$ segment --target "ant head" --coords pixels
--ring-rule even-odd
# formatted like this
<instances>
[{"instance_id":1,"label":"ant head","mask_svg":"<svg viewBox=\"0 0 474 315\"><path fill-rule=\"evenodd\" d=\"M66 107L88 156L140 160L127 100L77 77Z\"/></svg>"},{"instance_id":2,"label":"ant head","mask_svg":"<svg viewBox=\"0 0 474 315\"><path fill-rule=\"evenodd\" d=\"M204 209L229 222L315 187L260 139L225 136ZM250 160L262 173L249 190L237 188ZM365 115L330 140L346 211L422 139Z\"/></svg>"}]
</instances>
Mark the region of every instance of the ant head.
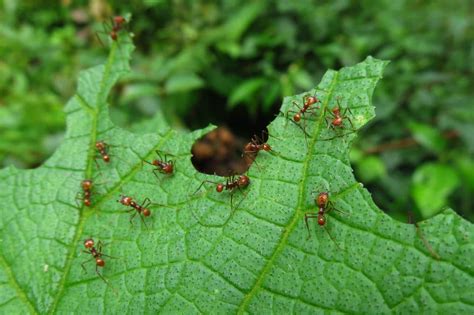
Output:
<instances>
[{"instance_id":1,"label":"ant head","mask_svg":"<svg viewBox=\"0 0 474 315\"><path fill-rule=\"evenodd\" d=\"M96 265L100 267L104 267L105 266L105 262L104 260L100 258L96 258Z\"/></svg>"},{"instance_id":2,"label":"ant head","mask_svg":"<svg viewBox=\"0 0 474 315\"><path fill-rule=\"evenodd\" d=\"M246 144L244 148L244 151L247 152L253 152L255 151L255 147L254 143L250 142Z\"/></svg>"},{"instance_id":3,"label":"ant head","mask_svg":"<svg viewBox=\"0 0 474 315\"><path fill-rule=\"evenodd\" d=\"M332 112L336 115L340 115L340 108L339 106L335 106L332 110Z\"/></svg>"},{"instance_id":4,"label":"ant head","mask_svg":"<svg viewBox=\"0 0 474 315\"><path fill-rule=\"evenodd\" d=\"M127 196L121 196L121 198L119 202L124 205L129 207L132 202L132 198Z\"/></svg>"},{"instance_id":5,"label":"ant head","mask_svg":"<svg viewBox=\"0 0 474 315\"><path fill-rule=\"evenodd\" d=\"M308 96L306 99L305 104L306 106L310 106L311 105L319 102L319 101L316 96Z\"/></svg>"},{"instance_id":6,"label":"ant head","mask_svg":"<svg viewBox=\"0 0 474 315\"><path fill-rule=\"evenodd\" d=\"M319 193L316 199L316 204L320 207L325 207L329 199L329 195L328 192L322 192L320 193Z\"/></svg>"},{"instance_id":7,"label":"ant head","mask_svg":"<svg viewBox=\"0 0 474 315\"><path fill-rule=\"evenodd\" d=\"M270 145L266 143L264 143L263 146L263 150L266 151L271 151L272 150Z\"/></svg>"},{"instance_id":8,"label":"ant head","mask_svg":"<svg viewBox=\"0 0 474 315\"><path fill-rule=\"evenodd\" d=\"M90 190L92 187L92 180L87 179L82 181L81 185L84 191L85 190Z\"/></svg>"},{"instance_id":9,"label":"ant head","mask_svg":"<svg viewBox=\"0 0 474 315\"><path fill-rule=\"evenodd\" d=\"M120 16L115 16L113 19L114 23L118 25L122 24L127 21L126 20L124 17Z\"/></svg>"},{"instance_id":10,"label":"ant head","mask_svg":"<svg viewBox=\"0 0 474 315\"><path fill-rule=\"evenodd\" d=\"M92 239L86 239L84 242L84 246L87 248L92 248L94 245L94 240Z\"/></svg>"},{"instance_id":11,"label":"ant head","mask_svg":"<svg viewBox=\"0 0 474 315\"><path fill-rule=\"evenodd\" d=\"M238 183L239 181L239 186L244 187L248 186L250 182L250 181L249 177L245 175L241 175L239 178Z\"/></svg>"},{"instance_id":12,"label":"ant head","mask_svg":"<svg viewBox=\"0 0 474 315\"><path fill-rule=\"evenodd\" d=\"M101 141L97 141L95 145L96 148L100 150L103 149L105 149L105 142Z\"/></svg>"},{"instance_id":13,"label":"ant head","mask_svg":"<svg viewBox=\"0 0 474 315\"><path fill-rule=\"evenodd\" d=\"M336 126L341 126L343 122L343 121L342 117L338 116L339 117L334 118L332 122L333 125Z\"/></svg>"},{"instance_id":14,"label":"ant head","mask_svg":"<svg viewBox=\"0 0 474 315\"><path fill-rule=\"evenodd\" d=\"M220 183L218 185L217 183L216 190L216 191L220 193L221 192L224 190L224 184Z\"/></svg>"},{"instance_id":15,"label":"ant head","mask_svg":"<svg viewBox=\"0 0 474 315\"><path fill-rule=\"evenodd\" d=\"M110 34L111 39L115 41L117 40L118 36L117 32L115 31L111 31Z\"/></svg>"},{"instance_id":16,"label":"ant head","mask_svg":"<svg viewBox=\"0 0 474 315\"><path fill-rule=\"evenodd\" d=\"M103 157L103 160L108 163L110 160L110 156L107 154L106 153Z\"/></svg>"},{"instance_id":17,"label":"ant head","mask_svg":"<svg viewBox=\"0 0 474 315\"><path fill-rule=\"evenodd\" d=\"M143 215L147 217L151 215L151 211L147 208L144 208L143 211Z\"/></svg>"},{"instance_id":18,"label":"ant head","mask_svg":"<svg viewBox=\"0 0 474 315\"><path fill-rule=\"evenodd\" d=\"M91 203L90 199L86 198L85 200L84 198L84 205L88 207L92 204Z\"/></svg>"},{"instance_id":19,"label":"ant head","mask_svg":"<svg viewBox=\"0 0 474 315\"><path fill-rule=\"evenodd\" d=\"M298 113L294 115L293 119L295 122L299 122L301 119L301 115L302 114Z\"/></svg>"},{"instance_id":20,"label":"ant head","mask_svg":"<svg viewBox=\"0 0 474 315\"><path fill-rule=\"evenodd\" d=\"M173 173L173 164L171 163L167 163L163 166L162 170L163 168L163 170L166 174L170 174Z\"/></svg>"}]
</instances>

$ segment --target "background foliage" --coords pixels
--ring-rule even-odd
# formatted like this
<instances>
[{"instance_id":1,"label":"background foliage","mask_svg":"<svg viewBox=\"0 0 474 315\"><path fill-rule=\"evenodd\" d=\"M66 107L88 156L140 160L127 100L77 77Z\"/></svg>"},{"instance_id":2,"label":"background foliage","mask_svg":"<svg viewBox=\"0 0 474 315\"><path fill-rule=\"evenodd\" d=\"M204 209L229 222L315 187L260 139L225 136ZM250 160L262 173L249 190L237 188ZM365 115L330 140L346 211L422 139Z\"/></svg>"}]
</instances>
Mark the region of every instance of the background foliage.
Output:
<instances>
[{"instance_id":1,"label":"background foliage","mask_svg":"<svg viewBox=\"0 0 474 315\"><path fill-rule=\"evenodd\" d=\"M195 129L211 123L225 124L245 138L260 132L274 116L283 97L312 88L326 69L355 64L368 56L393 60L375 94L374 103L377 107L377 117L364 130L352 151L352 159L358 179L368 185L377 204L404 222L409 208L426 218L448 205L472 220L474 184L474 90L473 11L471 1L433 1L429 3L408 1L275 1L225 1L210 3L206 1L138 1L118 4L104 1L62 1L62 5L4 0L0 14L0 160L3 165L13 164L25 167L35 167L53 152L64 132L63 104L73 93L79 69L95 65L105 58L107 48L96 39L95 31L102 29L101 21L112 14L132 12L135 17L129 28L135 35L134 73L121 82L113 95L111 113L115 123L137 130L160 109L174 125Z\"/></svg>"}]
</instances>

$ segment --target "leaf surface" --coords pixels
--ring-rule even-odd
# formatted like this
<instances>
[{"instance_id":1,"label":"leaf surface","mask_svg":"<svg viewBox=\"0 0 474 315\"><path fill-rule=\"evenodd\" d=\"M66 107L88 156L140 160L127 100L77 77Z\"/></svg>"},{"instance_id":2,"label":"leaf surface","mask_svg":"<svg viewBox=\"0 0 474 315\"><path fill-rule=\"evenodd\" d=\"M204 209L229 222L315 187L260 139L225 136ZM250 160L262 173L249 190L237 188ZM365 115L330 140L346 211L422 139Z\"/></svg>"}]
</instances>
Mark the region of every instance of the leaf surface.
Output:
<instances>
[{"instance_id":1,"label":"leaf surface","mask_svg":"<svg viewBox=\"0 0 474 315\"><path fill-rule=\"evenodd\" d=\"M133 47L129 40L113 45L107 63L82 72L79 76L77 94L67 103L67 133L62 145L44 165L34 170L18 170L12 167L0 171L1 220L0 238L0 313L182 313L301 313L333 311L372 314L405 313L474 313L474 235L472 226L449 209L416 227L395 221L378 209L367 192L354 178L347 154L354 134L347 128L342 132L327 128L325 118L339 100L342 107L350 107L352 124L358 129L374 116L371 96L387 62L369 58L359 64L336 71L328 71L317 88L308 93L321 99L321 108L303 120L308 136L307 140L300 127L280 115L269 125L270 143L275 153L262 152L249 172L251 183L243 192L237 191L232 198L238 208L231 212L229 191L218 194L210 183L193 195L203 180L220 181L224 179L197 173L190 161L192 143L213 127L189 133L172 130L160 119L155 133L135 134L114 126L108 117L107 96L118 79L129 71L129 60ZM328 189L333 206L344 213L332 211L327 214L326 230L311 220L310 240L303 220L306 212L315 213L314 195ZM92 257L82 253L84 240L90 237L108 244L104 249L106 265L101 271L110 284L106 284L95 274L94 261L86 263L86 273L80 265ZM136 216L130 225L128 210L117 201L122 193L140 202L148 197L152 200L152 216L145 219L149 229ZM151 166L142 162L155 159L155 149L174 156L176 172L171 176L154 176ZM82 180L87 178L95 180L91 208L84 207L75 200ZM107 165L99 159L96 167L94 143L101 139L110 144L111 163ZM283 114L294 107L293 100L301 105L304 94L285 98L281 110ZM440 258L436 259L419 235L423 236Z\"/></svg>"}]
</instances>

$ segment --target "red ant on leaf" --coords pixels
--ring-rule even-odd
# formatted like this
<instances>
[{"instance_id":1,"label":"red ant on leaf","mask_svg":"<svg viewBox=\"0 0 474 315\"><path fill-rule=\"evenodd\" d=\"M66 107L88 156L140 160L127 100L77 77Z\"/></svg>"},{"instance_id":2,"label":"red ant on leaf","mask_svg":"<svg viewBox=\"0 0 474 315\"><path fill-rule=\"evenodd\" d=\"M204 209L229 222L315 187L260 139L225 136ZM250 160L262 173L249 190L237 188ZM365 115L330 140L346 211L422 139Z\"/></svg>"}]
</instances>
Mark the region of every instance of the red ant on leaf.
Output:
<instances>
[{"instance_id":1,"label":"red ant on leaf","mask_svg":"<svg viewBox=\"0 0 474 315\"><path fill-rule=\"evenodd\" d=\"M167 155L165 153L164 158L158 150L155 150L156 153L158 157L159 158L154 160L151 162L145 161L142 161L146 163L156 167L153 171L154 175L159 179L159 178L156 172L158 171L159 173L166 174L172 174L174 170L174 166L175 162L173 160L169 160Z\"/></svg>"},{"instance_id":2,"label":"red ant on leaf","mask_svg":"<svg viewBox=\"0 0 474 315\"><path fill-rule=\"evenodd\" d=\"M110 161L110 156L108 153L108 151L109 145L103 141L97 141L95 144L95 148L97 149L98 153L104 162L109 163ZM97 157L98 159L97 155L94 159L95 159L97 165L98 167L97 161Z\"/></svg>"},{"instance_id":3,"label":"red ant on leaf","mask_svg":"<svg viewBox=\"0 0 474 315\"><path fill-rule=\"evenodd\" d=\"M344 128L343 121L345 118L349 122L353 130L354 126L350 117L345 113L349 112L351 116L353 116L352 112L348 106L343 109L340 103L340 99L338 96L336 99L338 105L334 107L331 111L328 111L330 117L326 117L326 121L328 128L331 128L335 130L335 128ZM342 114L341 112L342 109Z\"/></svg>"},{"instance_id":4,"label":"red ant on leaf","mask_svg":"<svg viewBox=\"0 0 474 315\"><path fill-rule=\"evenodd\" d=\"M132 197L122 195L119 201L122 205L133 208L129 210L126 211L129 212L135 211L135 213L131 215L129 222L133 225L132 219L138 214L140 217L145 226L148 230L148 228L144 219L143 216L147 217L151 215L151 211L147 208L151 205L151 202L149 198L145 198L142 203L143 204L139 205L134 201Z\"/></svg>"},{"instance_id":5,"label":"red ant on leaf","mask_svg":"<svg viewBox=\"0 0 474 315\"><path fill-rule=\"evenodd\" d=\"M92 206L91 205L91 199L93 183L92 180L88 179L81 181L81 187L83 191L83 193L78 192L77 197L76 195L76 200L82 200L84 205L88 207Z\"/></svg>"},{"instance_id":6,"label":"red ant on leaf","mask_svg":"<svg viewBox=\"0 0 474 315\"><path fill-rule=\"evenodd\" d=\"M231 191L230 200L232 210L233 208L233 194L236 189L243 192L241 189L246 187L250 184L250 180L248 176L246 175L232 175L228 177L227 177L225 183L219 183L208 180L203 181L194 194L196 194L205 183L211 183L216 185L216 191L220 194L223 190L227 190Z\"/></svg>"},{"instance_id":7,"label":"red ant on leaf","mask_svg":"<svg viewBox=\"0 0 474 315\"><path fill-rule=\"evenodd\" d=\"M103 255L105 257L114 258L114 257L103 254L102 251L103 244L99 239L98 243L98 247L97 250L94 246L95 244L93 239L87 239L84 241L84 245L86 249L87 250L83 250L84 253L89 254L91 255L96 264L96 272L99 277L106 283L108 283L107 281L99 271L98 269L100 266L102 269L105 265L105 260L102 259ZM81 265L85 272L87 271L84 265L93 260L88 260L84 262Z\"/></svg>"},{"instance_id":8,"label":"red ant on leaf","mask_svg":"<svg viewBox=\"0 0 474 315\"><path fill-rule=\"evenodd\" d=\"M346 120L350 123L351 127L351 132L349 133L356 132L350 116L346 114L348 113L353 116L352 112L348 106L344 108L341 106L339 97L336 98L338 105L334 107L334 108L330 110L326 108L325 111L328 113L325 118L328 130L330 128L335 131L338 129L345 129L344 120ZM329 140L349 134L347 132L346 134L342 134L331 138L325 139L323 140Z\"/></svg>"},{"instance_id":9,"label":"red ant on leaf","mask_svg":"<svg viewBox=\"0 0 474 315\"><path fill-rule=\"evenodd\" d=\"M117 41L119 32L125 28L125 23L126 25L127 21L123 16L114 16L111 20L111 25L108 25L110 24L104 22L103 26L104 30L102 31L96 32L106 34L114 41ZM102 44L103 44L101 39L100 39L98 35L97 36L97 37Z\"/></svg>"},{"instance_id":10,"label":"red ant on leaf","mask_svg":"<svg viewBox=\"0 0 474 315\"><path fill-rule=\"evenodd\" d=\"M112 40L116 41L118 37L118 31L119 33L122 29L125 23L127 22L125 18L121 16L114 16L112 20L112 29L109 34Z\"/></svg>"},{"instance_id":11,"label":"red ant on leaf","mask_svg":"<svg viewBox=\"0 0 474 315\"><path fill-rule=\"evenodd\" d=\"M341 248L329 232L325 225L326 225L327 221L325 216L329 211L334 210L345 214L344 212L337 209L333 206L329 199L329 192L320 192L316 198L315 197L315 202L319 209L317 215L313 212L305 212L305 222L308 232L308 240L311 236L309 226L309 222L308 224L309 219L313 219L316 218L319 225L325 229L331 239L340 250Z\"/></svg>"},{"instance_id":12,"label":"red ant on leaf","mask_svg":"<svg viewBox=\"0 0 474 315\"><path fill-rule=\"evenodd\" d=\"M313 110L321 108L318 106L312 106L320 101L316 96L304 95L303 98L303 107L301 107L296 101L292 101L292 104L298 108L297 112L296 110L289 109L286 114L287 119L289 119L288 116L289 113L295 113L292 119L289 120L295 124L302 129L305 135L306 143L307 141L308 134L306 131L306 119L303 119L303 127L298 124L307 112L309 114L313 112Z\"/></svg>"},{"instance_id":13,"label":"red ant on leaf","mask_svg":"<svg viewBox=\"0 0 474 315\"><path fill-rule=\"evenodd\" d=\"M256 162L255 160L258 153L258 152L263 151L275 153L270 145L264 141L264 137L265 131L262 132L262 136L261 138L255 135L254 136L249 143L246 144L244 148L243 157L246 158L246 161L249 166L252 162Z\"/></svg>"},{"instance_id":14,"label":"red ant on leaf","mask_svg":"<svg viewBox=\"0 0 474 315\"><path fill-rule=\"evenodd\" d=\"M194 194L196 194L205 183L211 183L216 185L216 190L219 194L225 190L229 190L231 194L230 193L231 214L225 221L224 225L230 220L233 214L233 211L235 211L243 200L240 201L236 208L233 207L233 195L236 189L237 189L243 193L245 199L246 194L241 190L246 187L250 184L250 178L246 175L232 175L227 177L225 183L219 183L207 180L203 181ZM197 218L193 211L192 212L197 221L202 225L201 221ZM206 226L211 226L210 224ZM223 225L218 225L221 226Z\"/></svg>"}]
</instances>

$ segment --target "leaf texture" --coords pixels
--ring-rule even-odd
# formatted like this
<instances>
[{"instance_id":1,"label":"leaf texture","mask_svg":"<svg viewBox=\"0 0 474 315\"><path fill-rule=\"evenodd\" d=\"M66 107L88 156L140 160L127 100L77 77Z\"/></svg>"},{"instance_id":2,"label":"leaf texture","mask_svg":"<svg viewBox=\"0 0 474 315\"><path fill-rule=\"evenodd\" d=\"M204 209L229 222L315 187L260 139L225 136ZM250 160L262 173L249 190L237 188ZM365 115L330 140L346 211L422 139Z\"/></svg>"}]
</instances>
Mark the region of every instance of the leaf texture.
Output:
<instances>
[{"instance_id":1,"label":"leaf texture","mask_svg":"<svg viewBox=\"0 0 474 315\"><path fill-rule=\"evenodd\" d=\"M329 70L317 87L307 93L285 98L279 116L268 126L273 153L261 152L248 174L252 183L244 190L233 193L235 208L231 211L229 191L218 194L210 183L194 195L203 180L220 181L224 179L198 173L191 164L191 147L195 140L211 130L213 126L190 133L173 130L161 120L154 133L135 134L115 126L109 119L107 98L116 81L129 71L129 60L134 47L129 38L122 38L119 44L113 44L107 63L82 72L79 76L77 94L67 103L67 132L63 143L50 159L37 169L20 170L10 167L0 171L1 220L0 225L0 313L176 313L187 314L210 313L244 313L265 314L342 312L372 314L410 313L474 314L474 237L472 225L449 209L416 226L394 221L375 205L368 192L354 178L348 155L351 143L356 134L346 127L342 132L327 127L328 112L338 103L351 109L350 119L355 128L360 128L375 115L371 97L387 63L370 57L360 64L335 71ZM84 273L80 264L92 257L82 253L84 240L91 237L107 244L103 252L116 258L104 258L107 264L101 271L110 284L105 283L96 275L93 261L86 263ZM311 219L310 240L304 221L305 212L317 212L314 198L320 191L329 191L332 204L338 211L328 212L326 228L321 228ZM153 203L151 217L145 218L148 228L136 216L131 225L125 207L117 202L121 194L128 195L140 202L149 197ZM321 108L304 118L299 126L284 117L295 101L301 106L304 95L318 95ZM142 163L155 159L155 150L172 155L176 171L172 176L155 176L150 165ZM76 198L82 179L94 179L92 207L85 207ZM95 160L95 143L100 139L110 144L111 163ZM438 255L439 260L431 253L420 234Z\"/></svg>"}]
</instances>

